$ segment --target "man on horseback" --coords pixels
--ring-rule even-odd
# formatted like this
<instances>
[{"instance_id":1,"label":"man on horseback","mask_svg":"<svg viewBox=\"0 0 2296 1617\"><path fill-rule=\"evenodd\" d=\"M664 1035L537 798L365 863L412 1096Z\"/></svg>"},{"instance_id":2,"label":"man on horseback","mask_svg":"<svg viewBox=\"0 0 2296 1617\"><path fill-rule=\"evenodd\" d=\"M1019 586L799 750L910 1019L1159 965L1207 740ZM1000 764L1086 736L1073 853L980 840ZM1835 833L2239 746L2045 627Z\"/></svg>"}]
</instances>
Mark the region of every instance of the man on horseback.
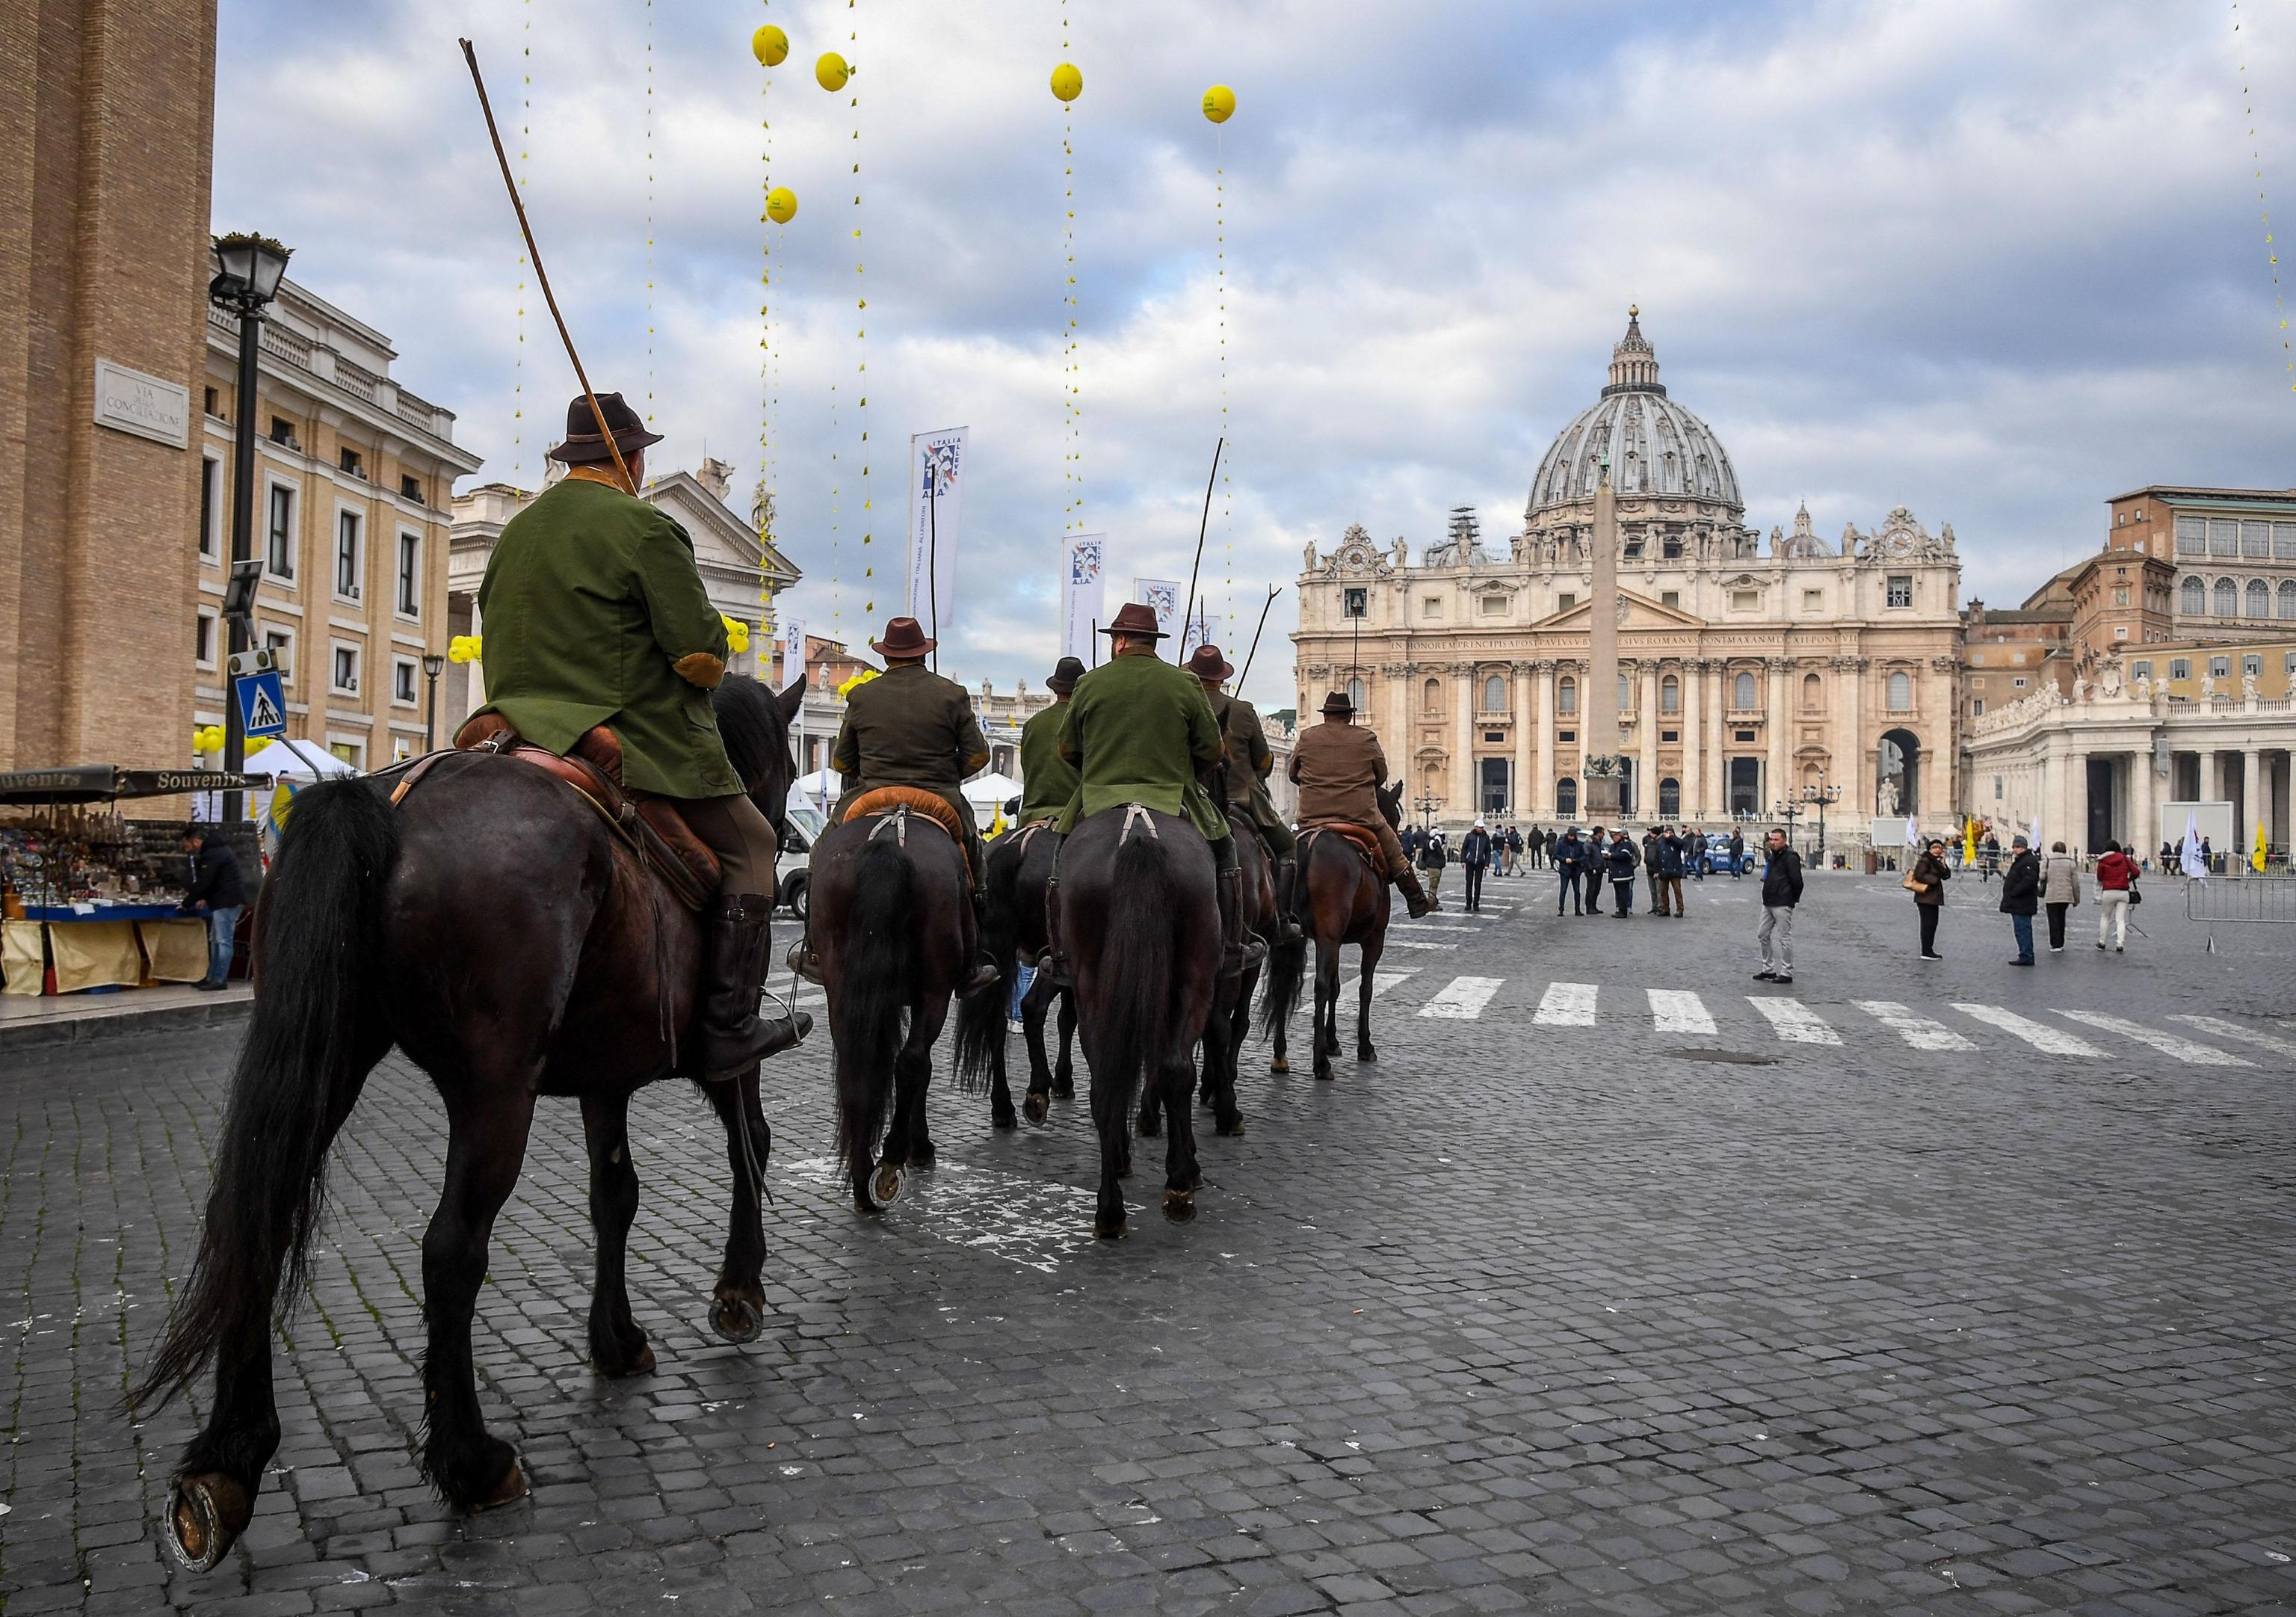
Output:
<instances>
[{"instance_id":1,"label":"man on horseback","mask_svg":"<svg viewBox=\"0 0 2296 1617\"><path fill-rule=\"evenodd\" d=\"M637 497L646 447L660 441L617 392L598 396L598 408L614 434L611 448L586 396L570 401L565 440L547 453L570 469L503 528L477 597L485 631L486 713L498 714L526 741L565 757L594 729L607 728L619 745L623 787L670 800L721 865L720 891L708 914L702 1065L705 1077L727 1079L800 1041L810 1018L759 1018L779 841L772 824L743 791L720 737L709 694L724 679L729 644L723 618L706 595L688 534L659 507ZM631 482L626 487L612 461L618 447Z\"/></svg>"},{"instance_id":2,"label":"man on horseback","mask_svg":"<svg viewBox=\"0 0 2296 1617\"><path fill-rule=\"evenodd\" d=\"M1074 795L1079 781L1077 768L1061 753L1061 739L1068 720L1067 709L1075 685L1086 670L1082 661L1070 655L1061 658L1046 685L1055 701L1029 718L1022 728L1020 752L1024 792L1018 823L1023 826L1056 817Z\"/></svg>"},{"instance_id":3,"label":"man on horseback","mask_svg":"<svg viewBox=\"0 0 2296 1617\"><path fill-rule=\"evenodd\" d=\"M1201 682L1157 656L1157 642L1165 637L1148 605L1128 603L1101 632L1111 636L1111 661L1079 678L1069 705L1059 751L1078 769L1078 785L1055 826L1065 834L1090 816L1131 804L1187 818L1206 841L1214 856L1224 953L1222 973L1238 973L1264 956L1264 945L1242 937L1240 874L1227 818L1215 808L1200 778L1225 756L1220 730ZM1053 966L1055 981L1062 976L1056 937Z\"/></svg>"},{"instance_id":4,"label":"man on horseback","mask_svg":"<svg viewBox=\"0 0 2296 1617\"><path fill-rule=\"evenodd\" d=\"M1386 866L1385 874L1405 897L1412 917L1423 916L1436 907L1423 890L1393 826L1380 811L1374 788L1387 781L1387 763L1375 733L1352 726L1353 706L1345 692L1330 692L1322 706L1323 723L1300 730L1287 774L1300 787L1300 820L1303 826L1339 822L1365 827L1377 837Z\"/></svg>"},{"instance_id":5,"label":"man on horseback","mask_svg":"<svg viewBox=\"0 0 2296 1617\"><path fill-rule=\"evenodd\" d=\"M949 825L965 856L977 949L983 919L986 858L972 810L961 788L965 778L988 764L991 753L964 687L928 669L924 659L937 645L914 617L890 619L883 639L870 642L887 662L883 674L852 689L830 764L841 778L843 790L832 821L840 825L861 796L888 786L908 787L931 793L950 806ZM788 963L800 975L820 981L808 933L791 948ZM983 952L960 994L969 995L996 983L1000 973Z\"/></svg>"},{"instance_id":6,"label":"man on horseback","mask_svg":"<svg viewBox=\"0 0 2296 1617\"><path fill-rule=\"evenodd\" d=\"M1258 712L1246 700L1221 690L1219 685L1235 673L1217 646L1208 644L1199 646L1185 666L1201 683L1221 731L1227 753L1229 800L1242 808L1268 850L1273 869L1278 934L1272 941L1283 946L1299 941L1301 931L1295 917L1296 844L1292 833L1275 808L1266 784L1275 764Z\"/></svg>"}]
</instances>

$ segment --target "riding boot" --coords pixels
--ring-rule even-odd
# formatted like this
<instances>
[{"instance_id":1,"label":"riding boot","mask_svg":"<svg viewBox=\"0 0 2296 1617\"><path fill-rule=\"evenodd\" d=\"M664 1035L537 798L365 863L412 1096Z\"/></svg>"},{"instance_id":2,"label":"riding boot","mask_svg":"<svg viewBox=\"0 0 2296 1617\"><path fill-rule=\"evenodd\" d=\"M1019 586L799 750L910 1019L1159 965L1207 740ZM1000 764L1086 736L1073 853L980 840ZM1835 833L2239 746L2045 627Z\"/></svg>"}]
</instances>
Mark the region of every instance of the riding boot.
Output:
<instances>
[{"instance_id":1,"label":"riding boot","mask_svg":"<svg viewBox=\"0 0 2296 1617\"><path fill-rule=\"evenodd\" d=\"M1414 872L1407 867L1394 877L1395 885L1406 899L1409 915L1414 918L1421 917L1439 907L1426 895Z\"/></svg>"},{"instance_id":2,"label":"riding boot","mask_svg":"<svg viewBox=\"0 0 2296 1617\"><path fill-rule=\"evenodd\" d=\"M740 1076L765 1058L796 1046L811 1031L812 1017L803 1012L766 1022L758 1013L767 974L772 899L756 894L721 895L709 914L702 1012L703 1078L718 1081Z\"/></svg>"},{"instance_id":3,"label":"riding boot","mask_svg":"<svg viewBox=\"0 0 2296 1617\"><path fill-rule=\"evenodd\" d=\"M1058 890L1059 879L1057 872L1046 881L1046 947L1040 951L1036 968L1039 981L1060 989L1068 989L1073 986L1062 934Z\"/></svg>"},{"instance_id":4,"label":"riding boot","mask_svg":"<svg viewBox=\"0 0 2296 1617\"><path fill-rule=\"evenodd\" d=\"M976 947L971 976L959 991L960 997L967 997L997 984L1001 980L1001 973L987 946L986 895L977 886L970 895L975 930Z\"/></svg>"},{"instance_id":5,"label":"riding boot","mask_svg":"<svg viewBox=\"0 0 2296 1617\"><path fill-rule=\"evenodd\" d=\"M1266 944L1259 938L1244 933L1242 923L1241 869L1236 861L1231 838L1214 844L1221 938L1223 945L1221 976L1234 976L1259 965L1266 958Z\"/></svg>"},{"instance_id":6,"label":"riding boot","mask_svg":"<svg viewBox=\"0 0 2296 1617\"><path fill-rule=\"evenodd\" d=\"M1295 858L1284 857L1275 861L1273 869L1276 907L1274 943L1279 947L1288 947L1301 941L1303 934L1296 912L1298 867Z\"/></svg>"}]
</instances>

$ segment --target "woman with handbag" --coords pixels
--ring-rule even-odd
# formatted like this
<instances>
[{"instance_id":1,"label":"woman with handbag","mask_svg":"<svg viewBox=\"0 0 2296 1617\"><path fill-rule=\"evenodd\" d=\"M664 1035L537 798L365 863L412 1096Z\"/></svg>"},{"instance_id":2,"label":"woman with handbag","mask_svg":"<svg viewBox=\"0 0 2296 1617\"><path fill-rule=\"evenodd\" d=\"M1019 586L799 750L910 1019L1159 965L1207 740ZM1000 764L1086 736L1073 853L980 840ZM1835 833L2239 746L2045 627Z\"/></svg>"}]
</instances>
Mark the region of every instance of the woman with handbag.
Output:
<instances>
[{"instance_id":1,"label":"woman with handbag","mask_svg":"<svg viewBox=\"0 0 2296 1617\"><path fill-rule=\"evenodd\" d=\"M2064 841L2054 841L2050 853L2043 862L2042 900L2047 916L2050 953L2063 952L2068 910L2081 902L2081 882L2078 863L2067 851Z\"/></svg>"},{"instance_id":2,"label":"woman with handbag","mask_svg":"<svg viewBox=\"0 0 2296 1617\"><path fill-rule=\"evenodd\" d=\"M1933 948L1943 902L1943 887L1951 875L1944 857L1944 841L1932 839L1900 885L1914 892L1920 925L1920 958L1928 962L1943 958Z\"/></svg>"}]
</instances>

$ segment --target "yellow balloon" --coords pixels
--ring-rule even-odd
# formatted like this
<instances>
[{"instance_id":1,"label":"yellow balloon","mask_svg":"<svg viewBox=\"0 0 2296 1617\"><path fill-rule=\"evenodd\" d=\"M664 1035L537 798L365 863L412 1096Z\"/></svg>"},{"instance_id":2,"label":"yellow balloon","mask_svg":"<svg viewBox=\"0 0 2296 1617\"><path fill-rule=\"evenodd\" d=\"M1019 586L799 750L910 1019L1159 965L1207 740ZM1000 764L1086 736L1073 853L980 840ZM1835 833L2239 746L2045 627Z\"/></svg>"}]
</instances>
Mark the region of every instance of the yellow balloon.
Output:
<instances>
[{"instance_id":1,"label":"yellow balloon","mask_svg":"<svg viewBox=\"0 0 2296 1617\"><path fill-rule=\"evenodd\" d=\"M1205 91L1201 100L1201 111L1207 119L1216 124L1223 124L1231 117L1235 109L1235 97L1232 89L1223 85L1215 85Z\"/></svg>"},{"instance_id":2,"label":"yellow balloon","mask_svg":"<svg viewBox=\"0 0 2296 1617\"><path fill-rule=\"evenodd\" d=\"M1072 63L1063 62L1054 68L1050 79L1050 87L1055 97L1062 103L1072 103L1079 95L1082 86L1081 71Z\"/></svg>"},{"instance_id":3,"label":"yellow balloon","mask_svg":"<svg viewBox=\"0 0 2296 1617\"><path fill-rule=\"evenodd\" d=\"M777 66L787 58L789 43L785 31L774 24L764 24L756 30L752 37L752 52L761 65L767 67Z\"/></svg>"},{"instance_id":4,"label":"yellow balloon","mask_svg":"<svg viewBox=\"0 0 2296 1617\"><path fill-rule=\"evenodd\" d=\"M784 186L775 188L768 193L765 204L765 210L768 218L777 224L787 224L798 212L798 201L792 191Z\"/></svg>"},{"instance_id":5,"label":"yellow balloon","mask_svg":"<svg viewBox=\"0 0 2296 1617\"><path fill-rule=\"evenodd\" d=\"M817 61L816 70L816 80L824 89L833 93L843 88L853 70L839 53L824 53Z\"/></svg>"}]
</instances>

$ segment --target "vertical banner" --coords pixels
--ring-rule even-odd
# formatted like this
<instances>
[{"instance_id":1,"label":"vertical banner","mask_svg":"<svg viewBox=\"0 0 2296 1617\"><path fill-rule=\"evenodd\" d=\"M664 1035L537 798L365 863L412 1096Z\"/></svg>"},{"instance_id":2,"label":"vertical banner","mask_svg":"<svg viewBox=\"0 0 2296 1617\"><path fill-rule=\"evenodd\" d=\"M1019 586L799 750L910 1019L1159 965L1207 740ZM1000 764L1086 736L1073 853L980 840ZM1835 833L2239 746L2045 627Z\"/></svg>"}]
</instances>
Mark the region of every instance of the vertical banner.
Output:
<instances>
[{"instance_id":1,"label":"vertical banner","mask_svg":"<svg viewBox=\"0 0 2296 1617\"><path fill-rule=\"evenodd\" d=\"M963 481L961 474L969 428L961 427L911 436L906 610L935 637L947 634L954 624L955 563Z\"/></svg>"},{"instance_id":2,"label":"vertical banner","mask_svg":"<svg viewBox=\"0 0 2296 1617\"><path fill-rule=\"evenodd\" d=\"M1095 628L1104 614L1105 535L1075 534L1065 537L1062 603L1062 655L1077 657L1090 667L1095 660Z\"/></svg>"},{"instance_id":3,"label":"vertical banner","mask_svg":"<svg viewBox=\"0 0 2296 1617\"><path fill-rule=\"evenodd\" d=\"M1184 663L1198 646L1210 643L1208 606L1200 601L1195 616L1186 626L1182 636L1177 660Z\"/></svg>"},{"instance_id":4,"label":"vertical banner","mask_svg":"<svg viewBox=\"0 0 2296 1617\"><path fill-rule=\"evenodd\" d=\"M783 624L782 634L780 685L785 687L804 672L806 666L806 632L802 620L792 614L786 614Z\"/></svg>"},{"instance_id":5,"label":"vertical banner","mask_svg":"<svg viewBox=\"0 0 2296 1617\"><path fill-rule=\"evenodd\" d=\"M1147 605L1154 612L1159 630L1168 637L1179 633L1179 621L1183 609L1182 582L1170 579L1149 579L1135 578L1133 599L1136 603Z\"/></svg>"}]
</instances>

